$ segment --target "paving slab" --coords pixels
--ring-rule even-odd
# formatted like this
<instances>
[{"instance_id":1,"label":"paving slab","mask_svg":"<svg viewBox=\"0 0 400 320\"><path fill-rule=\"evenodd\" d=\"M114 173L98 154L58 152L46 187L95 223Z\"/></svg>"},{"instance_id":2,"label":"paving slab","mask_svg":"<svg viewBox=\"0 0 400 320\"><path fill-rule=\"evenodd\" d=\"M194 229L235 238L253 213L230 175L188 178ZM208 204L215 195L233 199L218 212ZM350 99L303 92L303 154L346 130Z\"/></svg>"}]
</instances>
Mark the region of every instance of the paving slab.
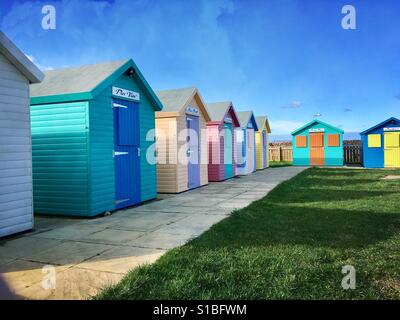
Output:
<instances>
[{"instance_id":1,"label":"paving slab","mask_svg":"<svg viewBox=\"0 0 400 320\"><path fill-rule=\"evenodd\" d=\"M76 267L85 269L109 272L124 274L138 266L147 263L151 263L157 260L166 250L151 249L135 247L119 246L121 247L115 247L103 253L85 261L77 265Z\"/></svg>"},{"instance_id":2,"label":"paving slab","mask_svg":"<svg viewBox=\"0 0 400 320\"><path fill-rule=\"evenodd\" d=\"M233 200L234 199L227 201L219 203L218 206L219 207L224 208L228 208L234 210L240 209L246 207L251 204L254 200L248 199L243 199Z\"/></svg>"},{"instance_id":3,"label":"paving slab","mask_svg":"<svg viewBox=\"0 0 400 320\"><path fill-rule=\"evenodd\" d=\"M157 233L163 233L181 235L186 235L189 237L194 237L199 235L209 228L214 224L220 221L227 216L216 215L192 214L184 219L180 220L176 222L163 227L157 230Z\"/></svg>"},{"instance_id":4,"label":"paving slab","mask_svg":"<svg viewBox=\"0 0 400 320\"><path fill-rule=\"evenodd\" d=\"M0 268L0 272L9 285L12 292L18 296L21 296L21 291L37 283L41 283L45 278L46 272L44 268L48 265L41 263L17 259L5 265ZM68 268L65 266L57 266L52 269L56 272L60 272Z\"/></svg>"},{"instance_id":5,"label":"paving slab","mask_svg":"<svg viewBox=\"0 0 400 320\"><path fill-rule=\"evenodd\" d=\"M117 283L122 279L123 274L84 269L73 267L66 270L56 273L55 282L55 286L48 286L44 285L40 282L32 285L20 291L20 294L27 299L54 300L66 299L70 300L87 299L98 293L100 289L110 286Z\"/></svg>"},{"instance_id":6,"label":"paving slab","mask_svg":"<svg viewBox=\"0 0 400 320\"><path fill-rule=\"evenodd\" d=\"M216 207L212 207L214 208L209 208L205 209L202 213L208 215L220 215L227 216L231 214L232 213L232 209L228 208Z\"/></svg>"},{"instance_id":7,"label":"paving slab","mask_svg":"<svg viewBox=\"0 0 400 320\"><path fill-rule=\"evenodd\" d=\"M173 213L155 212L157 213L152 213L145 215L141 215L134 219L129 218L125 218L121 219L118 223L113 226L113 229L127 230L150 231L154 230L164 225L172 223L181 219L185 218L186 216L185 214L177 213Z\"/></svg>"},{"instance_id":8,"label":"paving slab","mask_svg":"<svg viewBox=\"0 0 400 320\"><path fill-rule=\"evenodd\" d=\"M111 246L99 243L89 243L73 241L66 241L55 247L42 252L31 258L33 261L47 264L65 266L72 266L77 264L85 260L93 257L100 254L109 249L113 247Z\"/></svg>"},{"instance_id":9,"label":"paving slab","mask_svg":"<svg viewBox=\"0 0 400 320\"><path fill-rule=\"evenodd\" d=\"M185 213L185 214L196 211L199 212L201 211L201 208L192 208L184 207L179 203L173 204L175 203L171 203L167 205L157 205L157 207L150 207L144 206L139 208L139 207L135 209L134 210L139 213L150 212L155 212L174 213Z\"/></svg>"},{"instance_id":10,"label":"paving slab","mask_svg":"<svg viewBox=\"0 0 400 320\"><path fill-rule=\"evenodd\" d=\"M230 200L230 201L239 200L250 200L255 201L260 199L264 196L259 194L254 194L246 192L242 194L236 196L231 199ZM265 194L264 192L263 194Z\"/></svg>"},{"instance_id":11,"label":"paving slab","mask_svg":"<svg viewBox=\"0 0 400 320\"><path fill-rule=\"evenodd\" d=\"M6 264L11 262L12 261L17 260L14 258L8 257L2 256L4 257L0 256L0 270L2 269L2 265L3 266Z\"/></svg>"},{"instance_id":12,"label":"paving slab","mask_svg":"<svg viewBox=\"0 0 400 320\"><path fill-rule=\"evenodd\" d=\"M8 240L3 242L0 246L0 257L12 258L14 259L23 258L28 259L37 255L44 251L49 249L53 249L63 242L59 240L37 238L33 236L21 236L23 237Z\"/></svg>"},{"instance_id":13,"label":"paving slab","mask_svg":"<svg viewBox=\"0 0 400 320\"><path fill-rule=\"evenodd\" d=\"M127 242L140 237L146 234L142 231L124 230L108 228L104 230L91 234L84 238L84 240L92 243L96 243L116 245L121 245Z\"/></svg>"},{"instance_id":14,"label":"paving slab","mask_svg":"<svg viewBox=\"0 0 400 320\"><path fill-rule=\"evenodd\" d=\"M88 224L71 225L65 227L57 228L32 235L32 237L39 238L53 239L64 240L76 240L74 241L82 240L87 237L91 234L105 229L105 225L92 225Z\"/></svg>"},{"instance_id":15,"label":"paving slab","mask_svg":"<svg viewBox=\"0 0 400 320\"><path fill-rule=\"evenodd\" d=\"M189 241L191 238L186 235L164 233L162 232L153 232L145 235L137 239L130 241L127 245L144 248L157 249L165 250L174 248L182 245Z\"/></svg>"}]
</instances>

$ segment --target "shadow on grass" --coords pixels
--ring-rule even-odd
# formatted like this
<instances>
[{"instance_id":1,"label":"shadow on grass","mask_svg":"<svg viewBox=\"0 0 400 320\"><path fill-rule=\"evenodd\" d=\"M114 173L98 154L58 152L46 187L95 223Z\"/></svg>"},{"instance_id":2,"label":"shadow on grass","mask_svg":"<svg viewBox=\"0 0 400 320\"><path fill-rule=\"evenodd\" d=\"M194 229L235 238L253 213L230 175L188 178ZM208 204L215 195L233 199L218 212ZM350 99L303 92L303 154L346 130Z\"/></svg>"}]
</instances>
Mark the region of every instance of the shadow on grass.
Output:
<instances>
[{"instance_id":1,"label":"shadow on grass","mask_svg":"<svg viewBox=\"0 0 400 320\"><path fill-rule=\"evenodd\" d=\"M381 212L370 212L350 210L326 209L311 208L307 210L303 207L278 205L270 205L268 209L262 210L249 207L215 226L200 238L193 240L193 245L210 248L226 247L230 248L284 245L305 245L315 247L344 248L342 249L361 248L389 239L400 231L400 217L396 214Z\"/></svg>"}]
</instances>

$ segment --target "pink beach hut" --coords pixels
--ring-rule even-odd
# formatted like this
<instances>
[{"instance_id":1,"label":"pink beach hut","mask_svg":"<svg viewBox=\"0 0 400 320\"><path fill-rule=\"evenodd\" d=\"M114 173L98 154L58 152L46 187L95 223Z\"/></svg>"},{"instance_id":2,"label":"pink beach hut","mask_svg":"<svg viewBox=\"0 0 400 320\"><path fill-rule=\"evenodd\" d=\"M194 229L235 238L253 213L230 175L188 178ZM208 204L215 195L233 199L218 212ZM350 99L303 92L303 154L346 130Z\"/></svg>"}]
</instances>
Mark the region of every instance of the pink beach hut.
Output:
<instances>
[{"instance_id":1,"label":"pink beach hut","mask_svg":"<svg viewBox=\"0 0 400 320\"><path fill-rule=\"evenodd\" d=\"M231 101L225 102L211 103L207 104L207 109L210 116L211 120L207 122L207 126L208 148L209 152L208 175L209 181L222 181L234 177L236 174L235 147L235 128L239 127L239 121Z\"/></svg>"}]
</instances>

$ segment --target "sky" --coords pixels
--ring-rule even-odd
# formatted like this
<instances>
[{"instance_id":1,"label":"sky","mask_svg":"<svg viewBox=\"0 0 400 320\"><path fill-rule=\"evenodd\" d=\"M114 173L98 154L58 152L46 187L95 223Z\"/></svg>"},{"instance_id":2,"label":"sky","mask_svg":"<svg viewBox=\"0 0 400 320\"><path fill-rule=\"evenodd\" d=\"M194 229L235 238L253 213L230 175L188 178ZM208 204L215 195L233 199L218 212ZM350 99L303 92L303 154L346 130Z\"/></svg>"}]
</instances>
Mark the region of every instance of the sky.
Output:
<instances>
[{"instance_id":1,"label":"sky","mask_svg":"<svg viewBox=\"0 0 400 320\"><path fill-rule=\"evenodd\" d=\"M0 0L0 29L42 69L53 69L127 58L134 60L154 90L196 86L206 102L231 100L238 111L252 110L255 115L268 115L273 135L285 135L315 118L322 120L350 132L359 132L391 116L400 117L400 1L392 0L170 0L64 0L56 1ZM52 4L56 10L56 30L42 29L42 6ZM342 29L343 5L352 5L356 11L356 30Z\"/></svg>"}]
</instances>

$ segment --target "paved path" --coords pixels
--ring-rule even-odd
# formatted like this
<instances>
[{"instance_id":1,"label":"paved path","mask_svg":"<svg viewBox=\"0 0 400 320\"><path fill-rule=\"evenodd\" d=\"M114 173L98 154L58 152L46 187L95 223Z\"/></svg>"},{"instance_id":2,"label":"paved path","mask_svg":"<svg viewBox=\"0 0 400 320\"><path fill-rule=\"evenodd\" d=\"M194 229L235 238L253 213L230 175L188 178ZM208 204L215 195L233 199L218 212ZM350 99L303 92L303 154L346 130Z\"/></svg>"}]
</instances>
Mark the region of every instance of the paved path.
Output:
<instances>
[{"instance_id":1,"label":"paved path","mask_svg":"<svg viewBox=\"0 0 400 320\"><path fill-rule=\"evenodd\" d=\"M35 231L6 240L0 241L0 271L7 280L15 293L24 298L35 299L83 299L95 294L101 288L118 281L131 269L141 264L153 262L167 250L181 245L204 232L214 224L225 218L235 209L243 208L252 202L263 197L278 184L296 175L305 169L300 167L270 168L247 176L218 183L211 183L207 186L174 196L162 196L163 199L125 210L121 210L109 216L88 220L53 217L35 217Z\"/></svg>"}]
</instances>

